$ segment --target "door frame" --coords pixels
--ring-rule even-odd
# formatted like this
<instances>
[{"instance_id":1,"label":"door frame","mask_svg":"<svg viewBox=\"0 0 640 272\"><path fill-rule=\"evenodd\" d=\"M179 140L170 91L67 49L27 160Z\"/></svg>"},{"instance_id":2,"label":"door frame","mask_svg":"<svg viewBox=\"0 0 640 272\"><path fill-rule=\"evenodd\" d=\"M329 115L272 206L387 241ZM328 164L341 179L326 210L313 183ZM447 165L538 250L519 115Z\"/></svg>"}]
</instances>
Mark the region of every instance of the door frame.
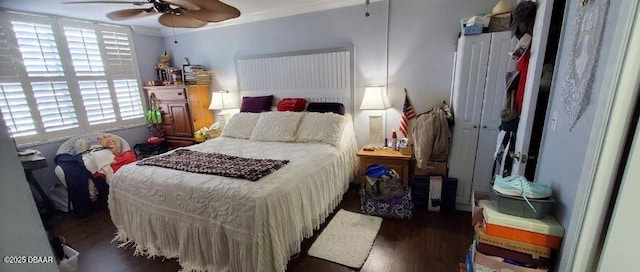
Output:
<instances>
[{"instance_id":1,"label":"door frame","mask_svg":"<svg viewBox=\"0 0 640 272\"><path fill-rule=\"evenodd\" d=\"M602 88L615 91L611 92L603 91L596 107L595 119L589 140L585 161L583 165L580 180L584 180L578 186L572 214L563 245L562 255L560 256L559 271L592 271L595 267L595 262L599 249L600 238L607 233L602 233L604 224L609 220L606 216L615 181L616 175L620 167L620 161L626 138L630 129L630 121L639 93L638 87L640 83L640 52L632 49L632 45L640 43L640 0L628 0L621 4L615 29L612 45L607 63L598 66L605 67Z\"/></svg>"}]
</instances>

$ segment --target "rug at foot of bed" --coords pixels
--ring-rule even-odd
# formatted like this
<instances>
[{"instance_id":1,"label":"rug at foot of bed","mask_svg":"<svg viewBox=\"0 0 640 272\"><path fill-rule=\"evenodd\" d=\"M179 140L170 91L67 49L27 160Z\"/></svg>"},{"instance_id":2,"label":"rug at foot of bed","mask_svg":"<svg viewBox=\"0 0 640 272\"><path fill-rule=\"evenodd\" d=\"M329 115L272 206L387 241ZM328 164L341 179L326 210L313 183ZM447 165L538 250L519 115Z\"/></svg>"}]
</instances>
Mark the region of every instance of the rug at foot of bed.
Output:
<instances>
[{"instance_id":1,"label":"rug at foot of bed","mask_svg":"<svg viewBox=\"0 0 640 272\"><path fill-rule=\"evenodd\" d=\"M308 255L323 259L354 268L361 268L366 260L382 223L382 218L341 210L333 217L333 218L312 245L308 252Z\"/></svg>"}]
</instances>

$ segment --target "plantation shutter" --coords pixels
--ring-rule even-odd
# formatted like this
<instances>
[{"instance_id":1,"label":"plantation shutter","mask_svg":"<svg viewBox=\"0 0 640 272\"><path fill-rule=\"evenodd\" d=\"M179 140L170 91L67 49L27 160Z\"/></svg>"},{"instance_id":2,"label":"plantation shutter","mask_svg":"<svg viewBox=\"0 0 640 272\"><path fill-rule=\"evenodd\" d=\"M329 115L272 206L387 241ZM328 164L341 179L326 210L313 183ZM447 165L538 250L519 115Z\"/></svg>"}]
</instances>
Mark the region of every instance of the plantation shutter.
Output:
<instances>
[{"instance_id":1,"label":"plantation shutter","mask_svg":"<svg viewBox=\"0 0 640 272\"><path fill-rule=\"evenodd\" d=\"M124 32L102 30L102 36L106 53L106 63L109 72L113 78L126 78L135 79L134 62L128 34Z\"/></svg>"},{"instance_id":2,"label":"plantation shutter","mask_svg":"<svg viewBox=\"0 0 640 272\"><path fill-rule=\"evenodd\" d=\"M60 139L82 133L108 129L116 129L145 124L144 107L131 33L129 28L98 23L0 10L0 110L11 135L18 144L32 144Z\"/></svg>"},{"instance_id":3,"label":"plantation shutter","mask_svg":"<svg viewBox=\"0 0 640 272\"><path fill-rule=\"evenodd\" d=\"M78 121L69 89L66 81L63 81L65 76L61 59L57 46L52 25L42 23L38 23L18 21L11 21L13 28L25 69L29 78L32 78L31 83L32 92L42 125L45 132L51 132L80 127Z\"/></svg>"},{"instance_id":4,"label":"plantation shutter","mask_svg":"<svg viewBox=\"0 0 640 272\"><path fill-rule=\"evenodd\" d=\"M64 31L76 76L104 76L105 72L99 45L95 30L78 28L66 27L65 26Z\"/></svg>"},{"instance_id":5,"label":"plantation shutter","mask_svg":"<svg viewBox=\"0 0 640 272\"><path fill-rule=\"evenodd\" d=\"M43 24L16 21L12 21L13 28L22 56L23 62L29 77L47 77L64 76L64 72L60 56L58 51L52 26Z\"/></svg>"},{"instance_id":6,"label":"plantation shutter","mask_svg":"<svg viewBox=\"0 0 640 272\"><path fill-rule=\"evenodd\" d=\"M79 83L80 91L90 126L93 125L111 122L115 122L116 118L113 103L107 81L103 80L99 81L80 81Z\"/></svg>"},{"instance_id":7,"label":"plantation shutter","mask_svg":"<svg viewBox=\"0 0 640 272\"><path fill-rule=\"evenodd\" d=\"M18 66L20 57L18 56L19 52L11 45L10 39L13 39L8 21L1 20L0 23L0 111L12 137L19 137L23 136L36 135L37 131L35 125L19 76Z\"/></svg>"},{"instance_id":8,"label":"plantation shutter","mask_svg":"<svg viewBox=\"0 0 640 272\"><path fill-rule=\"evenodd\" d=\"M115 90L121 118L125 120L141 117L143 114L143 110L142 103L137 80L133 79L131 80L114 80L114 86Z\"/></svg>"},{"instance_id":9,"label":"plantation shutter","mask_svg":"<svg viewBox=\"0 0 640 272\"><path fill-rule=\"evenodd\" d=\"M11 31L4 26L4 24L0 24L0 79L6 79L12 81L18 81L18 74L17 67L21 64L16 63L16 59L13 51L10 45L9 41L10 37L7 31Z\"/></svg>"},{"instance_id":10,"label":"plantation shutter","mask_svg":"<svg viewBox=\"0 0 640 272\"><path fill-rule=\"evenodd\" d=\"M79 127L79 125L70 92L66 82L62 81L57 81L55 82L33 82L32 85L33 93L35 97L38 109L46 132L50 132Z\"/></svg>"},{"instance_id":11,"label":"plantation shutter","mask_svg":"<svg viewBox=\"0 0 640 272\"><path fill-rule=\"evenodd\" d=\"M20 83L0 83L0 109L3 115L3 117L12 137L16 137L34 135L37 133L27 100L26 99L24 92Z\"/></svg>"},{"instance_id":12,"label":"plantation shutter","mask_svg":"<svg viewBox=\"0 0 640 272\"><path fill-rule=\"evenodd\" d=\"M137 78L137 73L132 51L133 51L130 37L128 33L123 31L110 29L101 31L105 50L107 70L112 77L120 116L123 120L129 120L143 117L143 103L141 99L140 87Z\"/></svg>"}]
</instances>

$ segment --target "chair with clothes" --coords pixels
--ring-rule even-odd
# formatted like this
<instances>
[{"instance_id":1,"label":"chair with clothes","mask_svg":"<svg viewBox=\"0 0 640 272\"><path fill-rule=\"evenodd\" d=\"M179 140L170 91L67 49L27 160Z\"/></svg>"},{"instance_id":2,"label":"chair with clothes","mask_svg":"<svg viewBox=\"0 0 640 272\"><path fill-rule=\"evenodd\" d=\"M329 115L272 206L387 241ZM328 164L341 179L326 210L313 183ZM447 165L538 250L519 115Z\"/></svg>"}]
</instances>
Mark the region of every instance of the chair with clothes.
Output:
<instances>
[{"instance_id":1,"label":"chair with clothes","mask_svg":"<svg viewBox=\"0 0 640 272\"><path fill-rule=\"evenodd\" d=\"M69 211L73 207L74 213L80 217L85 216L89 213L91 202L100 199L106 200L108 193L108 187L105 178L112 175L119 162L128 162L135 161L135 156L126 140L117 135L109 133L90 133L70 138L57 149L55 160L56 164L55 172L62 184L56 185L52 194L58 210Z\"/></svg>"}]
</instances>

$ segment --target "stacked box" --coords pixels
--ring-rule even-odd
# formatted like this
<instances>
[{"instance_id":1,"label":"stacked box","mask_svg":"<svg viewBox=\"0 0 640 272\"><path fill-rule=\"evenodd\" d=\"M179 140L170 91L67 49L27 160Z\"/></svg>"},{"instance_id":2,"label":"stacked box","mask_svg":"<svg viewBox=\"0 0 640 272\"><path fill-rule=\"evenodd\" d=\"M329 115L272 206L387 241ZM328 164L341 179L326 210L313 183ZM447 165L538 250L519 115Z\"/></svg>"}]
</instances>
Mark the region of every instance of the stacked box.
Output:
<instances>
[{"instance_id":1,"label":"stacked box","mask_svg":"<svg viewBox=\"0 0 640 272\"><path fill-rule=\"evenodd\" d=\"M502 271L506 268L510 271L547 271L552 264L555 250L559 249L564 230L557 220L551 216L540 219L521 217L500 213L489 199L489 194L473 192L473 201L472 221L476 235L476 240L473 247L474 253L473 265L488 271Z\"/></svg>"}]
</instances>

